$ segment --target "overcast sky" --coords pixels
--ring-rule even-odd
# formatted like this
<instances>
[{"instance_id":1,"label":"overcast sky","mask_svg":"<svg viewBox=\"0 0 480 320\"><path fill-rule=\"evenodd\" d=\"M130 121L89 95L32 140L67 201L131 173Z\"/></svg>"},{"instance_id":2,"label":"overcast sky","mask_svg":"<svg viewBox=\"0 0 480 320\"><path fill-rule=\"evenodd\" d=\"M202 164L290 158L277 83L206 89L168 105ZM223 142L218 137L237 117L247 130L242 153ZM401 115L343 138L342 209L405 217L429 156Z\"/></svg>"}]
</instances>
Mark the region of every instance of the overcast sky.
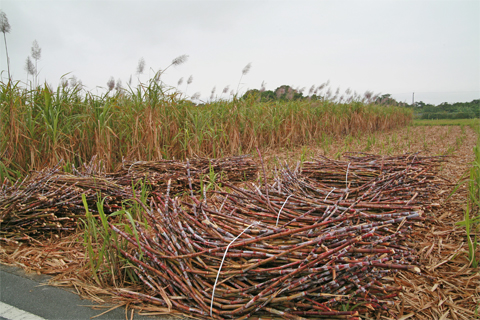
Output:
<instances>
[{"instance_id":1,"label":"overcast sky","mask_svg":"<svg viewBox=\"0 0 480 320\"><path fill-rule=\"evenodd\" d=\"M264 80L268 91L285 84L297 88L318 86L329 80L332 91L339 87L342 92L348 88L362 94L368 90L383 94L390 93L398 100L410 102L415 91L415 101L433 103L467 101L480 98L480 1L364 1L302 1L233 1L180 0L170 1L92 1L64 0L42 1L0 0L0 7L7 15L11 28L7 41L13 79L26 81L25 61L30 54L33 41L37 40L42 50L38 66L41 80L57 86L63 74L75 75L93 93L97 86L104 87L111 76L122 81L124 87L132 74L135 86L138 82L136 72L138 61L143 57L146 65L145 73L139 76L141 81L147 81L157 70L166 68L175 57L185 54L189 56L188 61L180 66L169 68L162 76L162 81L175 88L179 79L184 76L184 83L178 88L190 95L200 91L202 100L208 100L214 85L219 98L225 85L242 93L249 89L260 88ZM0 70L6 70L5 44L1 40ZM251 62L251 70L240 81L243 68ZM186 79L192 75L194 80L186 89Z\"/></svg>"}]
</instances>

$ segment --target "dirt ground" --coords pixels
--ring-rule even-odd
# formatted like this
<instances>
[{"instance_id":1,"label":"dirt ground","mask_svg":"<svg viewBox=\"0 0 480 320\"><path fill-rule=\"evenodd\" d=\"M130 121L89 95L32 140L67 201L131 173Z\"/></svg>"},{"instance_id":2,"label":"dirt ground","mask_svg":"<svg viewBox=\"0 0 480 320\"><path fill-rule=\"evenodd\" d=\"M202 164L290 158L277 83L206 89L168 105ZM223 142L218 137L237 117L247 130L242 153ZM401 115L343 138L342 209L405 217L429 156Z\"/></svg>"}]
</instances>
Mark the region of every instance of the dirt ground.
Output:
<instances>
[{"instance_id":1,"label":"dirt ground","mask_svg":"<svg viewBox=\"0 0 480 320\"><path fill-rule=\"evenodd\" d=\"M316 145L299 147L295 149L268 151L263 154L268 171L272 171L276 165L285 161L293 165L299 161L314 159L318 154L333 158L339 158L342 153L358 151L376 154L401 154L409 152L419 152L423 155L448 155L448 160L442 166L438 175L447 181L444 189L440 193L440 202L425 211L427 216L432 218L409 245L417 250L423 275L401 272L392 280L404 289L395 308L397 319L472 319L480 317L480 270L471 268L467 259L468 246L464 229L455 226L455 222L463 220L466 203L466 187L461 187L453 196L448 197L461 177L468 169L473 159L473 148L477 140L475 132L469 127L451 126L431 127L409 127L391 131L387 133L344 138L319 140ZM28 245L3 244L0 248L0 263L17 266L28 271L52 275L51 284L59 286L73 286L79 294L101 303L111 301L112 297L107 291L96 286L89 276L83 246L83 233L62 237L52 236L44 241ZM373 319L391 319L384 314L380 314ZM117 303L128 306L125 300Z\"/></svg>"}]
</instances>

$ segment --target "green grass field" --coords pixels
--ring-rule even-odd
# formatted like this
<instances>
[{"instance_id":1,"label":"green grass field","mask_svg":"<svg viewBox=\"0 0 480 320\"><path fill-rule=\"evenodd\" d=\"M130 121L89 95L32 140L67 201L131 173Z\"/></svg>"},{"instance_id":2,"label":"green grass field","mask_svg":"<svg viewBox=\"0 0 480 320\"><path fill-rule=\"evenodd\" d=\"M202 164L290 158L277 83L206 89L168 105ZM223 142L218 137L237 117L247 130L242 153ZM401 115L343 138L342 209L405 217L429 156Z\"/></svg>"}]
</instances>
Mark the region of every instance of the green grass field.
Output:
<instances>
[{"instance_id":1,"label":"green grass field","mask_svg":"<svg viewBox=\"0 0 480 320\"><path fill-rule=\"evenodd\" d=\"M449 126L466 125L471 127L474 128L475 126L480 127L480 119L476 118L477 119L446 119L428 120L414 119L413 121L413 125L416 126Z\"/></svg>"}]
</instances>

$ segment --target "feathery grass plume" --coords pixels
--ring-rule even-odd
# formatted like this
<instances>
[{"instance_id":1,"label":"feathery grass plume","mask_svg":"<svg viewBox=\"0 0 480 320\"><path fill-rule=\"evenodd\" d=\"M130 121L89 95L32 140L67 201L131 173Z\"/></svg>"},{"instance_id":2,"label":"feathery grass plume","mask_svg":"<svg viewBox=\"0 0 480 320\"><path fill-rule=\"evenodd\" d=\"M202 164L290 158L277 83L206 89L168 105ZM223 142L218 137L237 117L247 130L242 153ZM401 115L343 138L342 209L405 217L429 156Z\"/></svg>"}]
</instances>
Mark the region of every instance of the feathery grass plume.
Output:
<instances>
[{"instance_id":1,"label":"feathery grass plume","mask_svg":"<svg viewBox=\"0 0 480 320\"><path fill-rule=\"evenodd\" d=\"M80 83L79 79L74 75L72 75L72 77L70 79L70 85L72 88L76 88Z\"/></svg>"},{"instance_id":2,"label":"feathery grass plume","mask_svg":"<svg viewBox=\"0 0 480 320\"><path fill-rule=\"evenodd\" d=\"M64 78L62 78L60 84L63 89L66 89L64 88L68 87L69 84L68 79Z\"/></svg>"},{"instance_id":3,"label":"feathery grass plume","mask_svg":"<svg viewBox=\"0 0 480 320\"><path fill-rule=\"evenodd\" d=\"M111 78L107 81L107 87L109 91L113 90L115 87L115 81L113 77L109 77Z\"/></svg>"},{"instance_id":4,"label":"feathery grass plume","mask_svg":"<svg viewBox=\"0 0 480 320\"><path fill-rule=\"evenodd\" d=\"M186 62L189 56L185 54L180 56L179 56L172 60L171 64L166 67L165 69L157 71L154 78L155 81L158 82L160 81L160 78L163 73L165 73L166 70L172 66L178 66Z\"/></svg>"},{"instance_id":5,"label":"feathery grass plume","mask_svg":"<svg viewBox=\"0 0 480 320\"><path fill-rule=\"evenodd\" d=\"M160 81L161 76L162 74L166 69L163 70L159 69L156 73L151 67L151 70L155 72L153 79L153 80L155 83L159 83Z\"/></svg>"},{"instance_id":6,"label":"feathery grass plume","mask_svg":"<svg viewBox=\"0 0 480 320\"><path fill-rule=\"evenodd\" d=\"M266 85L265 81L262 81L261 87L259 91L262 92L264 92L266 89Z\"/></svg>"},{"instance_id":7,"label":"feathery grass plume","mask_svg":"<svg viewBox=\"0 0 480 320\"><path fill-rule=\"evenodd\" d=\"M70 79L70 85L72 88L76 87L77 83L77 79L75 75L73 75Z\"/></svg>"},{"instance_id":8,"label":"feathery grass plume","mask_svg":"<svg viewBox=\"0 0 480 320\"><path fill-rule=\"evenodd\" d=\"M118 78L116 84L115 88L117 92L119 92L123 89L122 84L122 82L120 78Z\"/></svg>"},{"instance_id":9,"label":"feathery grass plume","mask_svg":"<svg viewBox=\"0 0 480 320\"><path fill-rule=\"evenodd\" d=\"M277 97L277 99L281 99L279 98L284 95L285 91L286 90L282 87L280 88L278 88L275 93Z\"/></svg>"},{"instance_id":10,"label":"feathery grass plume","mask_svg":"<svg viewBox=\"0 0 480 320\"><path fill-rule=\"evenodd\" d=\"M215 96L216 87L215 85L212 89L211 93L210 100L213 100Z\"/></svg>"},{"instance_id":11,"label":"feathery grass plume","mask_svg":"<svg viewBox=\"0 0 480 320\"><path fill-rule=\"evenodd\" d=\"M244 75L248 74L249 70L250 72L251 67L251 63L248 63L244 68L242 71L242 75Z\"/></svg>"},{"instance_id":12,"label":"feathery grass plume","mask_svg":"<svg viewBox=\"0 0 480 320\"><path fill-rule=\"evenodd\" d=\"M191 98L193 100L198 100L200 98L201 94L200 92L197 92L193 94Z\"/></svg>"},{"instance_id":13,"label":"feathery grass plume","mask_svg":"<svg viewBox=\"0 0 480 320\"><path fill-rule=\"evenodd\" d=\"M325 100L329 100L331 98L332 94L331 88L328 88L328 89L325 96Z\"/></svg>"},{"instance_id":14,"label":"feathery grass plume","mask_svg":"<svg viewBox=\"0 0 480 320\"><path fill-rule=\"evenodd\" d=\"M191 76L188 78L186 87L185 91L185 95L187 95L188 87L193 81L193 75L189 75Z\"/></svg>"},{"instance_id":15,"label":"feathery grass plume","mask_svg":"<svg viewBox=\"0 0 480 320\"><path fill-rule=\"evenodd\" d=\"M182 77L178 80L177 85L177 89L180 85L184 84L183 83L184 78Z\"/></svg>"},{"instance_id":16,"label":"feathery grass plume","mask_svg":"<svg viewBox=\"0 0 480 320\"><path fill-rule=\"evenodd\" d=\"M6 37L6 33L9 33L11 29L8 19L5 13L6 12L4 12L0 10L0 30L4 35L4 39L6 51L6 57L7 61L8 73L9 80L11 80L11 76L9 62L8 51Z\"/></svg>"},{"instance_id":17,"label":"feathery grass plume","mask_svg":"<svg viewBox=\"0 0 480 320\"><path fill-rule=\"evenodd\" d=\"M242 73L242 74L239 81L237 88L237 93L238 95L240 85L241 83L241 79L242 81L243 76L247 75L251 68L251 63L249 63L243 68Z\"/></svg>"},{"instance_id":18,"label":"feathery grass plume","mask_svg":"<svg viewBox=\"0 0 480 320\"><path fill-rule=\"evenodd\" d=\"M141 58L140 58L137 65L137 69L136 71L138 83L140 86L141 82L140 79L140 75L143 74L145 67L145 61L143 57Z\"/></svg>"},{"instance_id":19,"label":"feathery grass plume","mask_svg":"<svg viewBox=\"0 0 480 320\"><path fill-rule=\"evenodd\" d=\"M373 92L371 91L367 91L364 93L364 97L368 100L372 98L373 94Z\"/></svg>"},{"instance_id":20,"label":"feathery grass plume","mask_svg":"<svg viewBox=\"0 0 480 320\"><path fill-rule=\"evenodd\" d=\"M143 73L144 71L145 65L145 61L143 57L141 58L140 58L137 65L137 69L136 73L139 75Z\"/></svg>"},{"instance_id":21,"label":"feathery grass plume","mask_svg":"<svg viewBox=\"0 0 480 320\"><path fill-rule=\"evenodd\" d=\"M340 88L338 86L337 88L334 95L332 99L332 101L336 101L336 99L337 99L340 92Z\"/></svg>"},{"instance_id":22,"label":"feathery grass plume","mask_svg":"<svg viewBox=\"0 0 480 320\"><path fill-rule=\"evenodd\" d=\"M25 69L25 70L27 73L27 84L28 82L28 76L30 75L34 76L35 74L35 67L32 62L29 55L26 60Z\"/></svg>"},{"instance_id":23,"label":"feathery grass plume","mask_svg":"<svg viewBox=\"0 0 480 320\"><path fill-rule=\"evenodd\" d=\"M312 85L309 90L309 95L313 95L312 94L315 90L315 85Z\"/></svg>"},{"instance_id":24,"label":"feathery grass plume","mask_svg":"<svg viewBox=\"0 0 480 320\"><path fill-rule=\"evenodd\" d=\"M33 44L32 42L31 53L32 57L35 61L35 72L36 70L35 77L35 81L34 85L37 86L38 86L38 67L37 65L38 61L41 57L41 48L40 48L38 43L37 40L34 40Z\"/></svg>"},{"instance_id":25,"label":"feathery grass plume","mask_svg":"<svg viewBox=\"0 0 480 320\"><path fill-rule=\"evenodd\" d=\"M176 66L180 65L186 62L187 61L189 56L185 54L180 56L179 56L172 60L172 61L171 65Z\"/></svg>"},{"instance_id":26,"label":"feathery grass plume","mask_svg":"<svg viewBox=\"0 0 480 320\"><path fill-rule=\"evenodd\" d=\"M287 95L286 96L287 100L292 100L294 95L294 91L290 86L287 91Z\"/></svg>"},{"instance_id":27,"label":"feathery grass plume","mask_svg":"<svg viewBox=\"0 0 480 320\"><path fill-rule=\"evenodd\" d=\"M223 91L222 89L222 94L228 93L229 87L229 85L225 86L227 87L224 87Z\"/></svg>"}]
</instances>

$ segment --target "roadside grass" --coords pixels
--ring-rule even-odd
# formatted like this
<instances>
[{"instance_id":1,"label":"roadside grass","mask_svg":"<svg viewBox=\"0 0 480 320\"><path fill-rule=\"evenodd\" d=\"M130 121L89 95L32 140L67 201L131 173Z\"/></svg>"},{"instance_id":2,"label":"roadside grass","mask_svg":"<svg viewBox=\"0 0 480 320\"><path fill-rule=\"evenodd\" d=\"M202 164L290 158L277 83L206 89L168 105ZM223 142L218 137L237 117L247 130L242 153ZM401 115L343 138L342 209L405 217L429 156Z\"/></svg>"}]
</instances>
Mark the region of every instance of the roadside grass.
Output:
<instances>
[{"instance_id":1,"label":"roadside grass","mask_svg":"<svg viewBox=\"0 0 480 320\"><path fill-rule=\"evenodd\" d=\"M85 195L82 195L83 204L86 212L85 219L81 219L83 227L83 244L86 253L85 258L94 280L99 286L104 287L106 283L111 286L121 286L127 281L134 282L138 280L138 276L130 266L128 260L123 257L120 251L128 249L128 242L124 237L120 237L114 228L125 234L132 239L139 243L139 234L137 231L137 225L148 226L144 210L148 195L148 186L143 180L137 185L133 187L134 191L132 199L125 199L122 205L122 209L114 212L108 215L104 213L104 199L99 197L96 208L97 214L94 215L89 209L87 204ZM143 253L140 247L140 254L136 259L143 260Z\"/></svg>"},{"instance_id":2,"label":"roadside grass","mask_svg":"<svg viewBox=\"0 0 480 320\"><path fill-rule=\"evenodd\" d=\"M414 119L412 123L413 126L465 126L476 127L480 127L480 118L475 118L477 119L442 119L430 120Z\"/></svg>"}]
</instances>

